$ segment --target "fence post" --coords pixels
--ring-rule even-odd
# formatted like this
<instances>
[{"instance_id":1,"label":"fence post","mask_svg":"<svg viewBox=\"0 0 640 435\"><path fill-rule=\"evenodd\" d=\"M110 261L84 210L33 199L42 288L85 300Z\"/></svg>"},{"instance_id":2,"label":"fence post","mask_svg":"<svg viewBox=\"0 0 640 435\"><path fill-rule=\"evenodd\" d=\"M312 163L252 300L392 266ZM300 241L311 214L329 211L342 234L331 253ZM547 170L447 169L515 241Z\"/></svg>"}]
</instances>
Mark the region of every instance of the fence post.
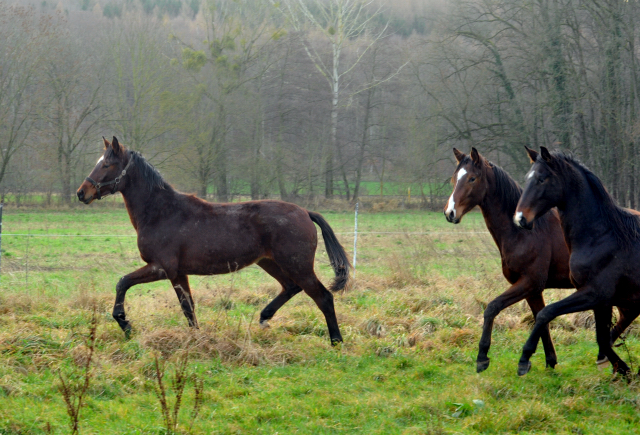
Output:
<instances>
[{"instance_id":1,"label":"fence post","mask_svg":"<svg viewBox=\"0 0 640 435\"><path fill-rule=\"evenodd\" d=\"M1 273L1 250L2 232L2 218L3 204L4 203L0 202L0 275Z\"/></svg>"},{"instance_id":2,"label":"fence post","mask_svg":"<svg viewBox=\"0 0 640 435\"><path fill-rule=\"evenodd\" d=\"M355 218L354 237L354 241L353 258L354 278L355 280L356 274L356 262L357 246L358 224L358 214L359 202L356 203L355 212Z\"/></svg>"}]
</instances>

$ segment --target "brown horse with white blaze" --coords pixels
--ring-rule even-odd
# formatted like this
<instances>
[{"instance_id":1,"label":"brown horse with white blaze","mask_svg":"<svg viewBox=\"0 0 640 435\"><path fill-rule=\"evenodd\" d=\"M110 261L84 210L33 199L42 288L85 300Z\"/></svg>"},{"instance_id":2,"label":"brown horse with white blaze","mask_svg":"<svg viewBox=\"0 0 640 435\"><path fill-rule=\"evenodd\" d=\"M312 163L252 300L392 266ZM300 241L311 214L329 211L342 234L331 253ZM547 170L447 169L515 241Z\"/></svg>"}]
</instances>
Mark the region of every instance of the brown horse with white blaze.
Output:
<instances>
[{"instance_id":1,"label":"brown horse with white blaze","mask_svg":"<svg viewBox=\"0 0 640 435\"><path fill-rule=\"evenodd\" d=\"M185 195L173 189L139 153L127 150L114 136L111 142L103 138L106 150L77 192L78 199L86 204L109 194L121 193L132 223L137 232L138 247L142 258L147 265L122 277L116 287L116 297L113 316L126 335L130 336L131 326L125 315L124 303L127 290L134 285L166 279L171 281L190 326L197 327L194 305L187 275L213 275L234 272L255 263L282 284L282 292L261 312L260 323L265 326L279 308L300 291L306 291L324 314L332 343L342 342L334 307L333 296L315 276L314 261L317 244L317 233L314 223L320 227L331 264L337 276L330 289L336 291L344 288L348 285L350 264L343 248L329 225L320 214L308 211L294 204L278 201L256 201L222 204L210 203L191 195Z\"/></svg>"},{"instance_id":2,"label":"brown horse with white blaze","mask_svg":"<svg viewBox=\"0 0 640 435\"><path fill-rule=\"evenodd\" d=\"M502 169L487 160L473 147L469 157L454 147L453 151L458 164L452 178L455 187L443 212L448 221L457 224L467 212L477 206L481 209L486 225L500 252L503 274L511 286L487 305L484 314L484 322L477 360L477 371L482 372L488 368L490 361L488 354L495 317L504 309L526 298L534 316L545 307L543 292L545 288L573 288L569 276L569 252L565 243L557 212L552 210L540 219L533 232L524 230L514 224L512 217L522 191L519 185ZM541 334L545 352L547 366L553 368L557 363L557 357L548 327Z\"/></svg>"}]
</instances>

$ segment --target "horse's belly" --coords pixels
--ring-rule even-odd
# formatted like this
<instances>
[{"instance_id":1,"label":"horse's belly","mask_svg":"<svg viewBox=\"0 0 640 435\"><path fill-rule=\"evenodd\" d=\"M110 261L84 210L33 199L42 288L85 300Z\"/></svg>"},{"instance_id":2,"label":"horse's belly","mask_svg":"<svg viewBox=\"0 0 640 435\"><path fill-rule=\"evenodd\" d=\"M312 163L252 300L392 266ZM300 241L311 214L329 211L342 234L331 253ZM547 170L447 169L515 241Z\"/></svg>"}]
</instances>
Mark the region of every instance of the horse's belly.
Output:
<instances>
[{"instance_id":1,"label":"horse's belly","mask_svg":"<svg viewBox=\"0 0 640 435\"><path fill-rule=\"evenodd\" d=\"M236 252L234 256L230 251L225 253L216 251L198 255L191 253L191 255L182 255L180 259L179 269L182 274L205 275L212 275L232 273L253 264L261 258L266 256L264 252Z\"/></svg>"}]
</instances>

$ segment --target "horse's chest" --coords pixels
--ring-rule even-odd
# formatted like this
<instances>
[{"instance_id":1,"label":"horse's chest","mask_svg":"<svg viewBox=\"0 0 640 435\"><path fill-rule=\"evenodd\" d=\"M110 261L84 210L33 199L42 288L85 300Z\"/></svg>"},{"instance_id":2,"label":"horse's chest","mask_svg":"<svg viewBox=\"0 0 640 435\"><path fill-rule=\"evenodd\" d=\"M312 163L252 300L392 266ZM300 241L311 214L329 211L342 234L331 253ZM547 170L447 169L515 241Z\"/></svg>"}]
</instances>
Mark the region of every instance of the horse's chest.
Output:
<instances>
[{"instance_id":1,"label":"horse's chest","mask_svg":"<svg viewBox=\"0 0 640 435\"><path fill-rule=\"evenodd\" d=\"M585 286L595 279L603 272L608 271L613 267L615 267L617 258L609 252L589 251L586 250L582 251L574 251L571 256L570 261L570 268L572 283L578 288Z\"/></svg>"}]
</instances>

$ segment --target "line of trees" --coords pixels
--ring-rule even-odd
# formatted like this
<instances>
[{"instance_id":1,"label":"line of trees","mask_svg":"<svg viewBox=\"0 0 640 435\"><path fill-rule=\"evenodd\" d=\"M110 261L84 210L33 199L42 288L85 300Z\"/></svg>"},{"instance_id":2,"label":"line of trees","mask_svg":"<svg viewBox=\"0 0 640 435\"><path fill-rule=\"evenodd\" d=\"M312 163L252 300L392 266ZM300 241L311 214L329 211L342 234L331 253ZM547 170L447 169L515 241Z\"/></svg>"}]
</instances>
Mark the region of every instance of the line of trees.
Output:
<instances>
[{"instance_id":1,"label":"line of trees","mask_svg":"<svg viewBox=\"0 0 640 435\"><path fill-rule=\"evenodd\" d=\"M602 177L613 195L625 206L639 206L640 102L638 3L610 0L360 0L92 0L28 3L0 3L0 194L23 195L32 191L45 195L48 201L72 202L75 188L94 165L100 151L101 136L116 136L131 149L141 151L177 188L225 202L241 193L257 199L276 196L288 200L322 196L356 202L363 195L380 194L388 184L415 186L412 195L429 204L445 191L453 165L450 149L476 146L520 180L529 165L522 146L548 146L573 152Z\"/></svg>"}]
</instances>

